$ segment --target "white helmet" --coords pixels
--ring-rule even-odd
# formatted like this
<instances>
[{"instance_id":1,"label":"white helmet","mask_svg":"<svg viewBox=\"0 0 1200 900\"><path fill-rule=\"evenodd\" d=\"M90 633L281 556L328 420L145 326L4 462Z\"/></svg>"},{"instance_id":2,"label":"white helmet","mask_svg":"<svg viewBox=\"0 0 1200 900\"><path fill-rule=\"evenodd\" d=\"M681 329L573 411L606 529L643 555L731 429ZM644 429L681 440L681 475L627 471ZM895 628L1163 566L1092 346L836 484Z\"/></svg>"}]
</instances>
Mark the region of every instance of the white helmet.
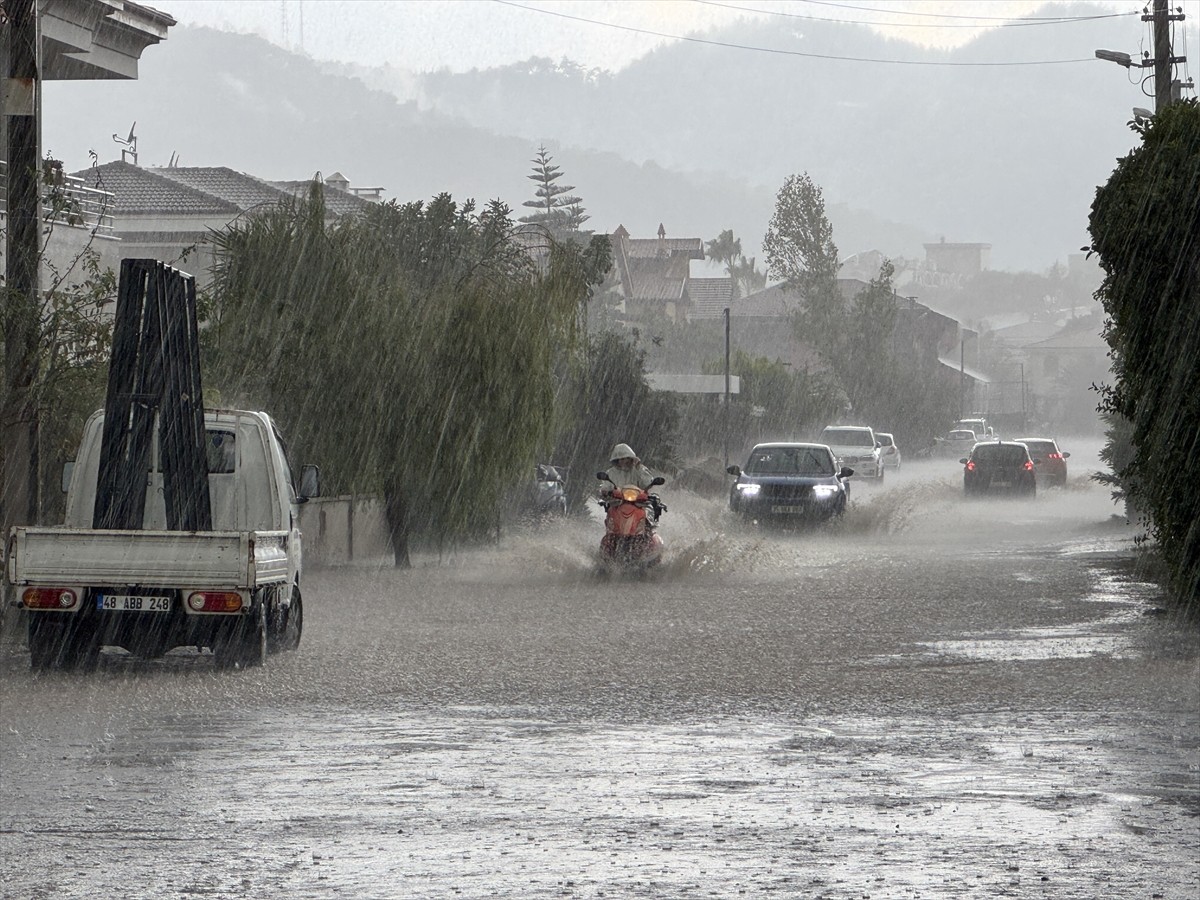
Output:
<instances>
[{"instance_id":1,"label":"white helmet","mask_svg":"<svg viewBox=\"0 0 1200 900\"><path fill-rule=\"evenodd\" d=\"M617 443L614 447L610 455L610 462L615 463L623 459L631 459L638 460L637 456L630 446L624 443Z\"/></svg>"}]
</instances>

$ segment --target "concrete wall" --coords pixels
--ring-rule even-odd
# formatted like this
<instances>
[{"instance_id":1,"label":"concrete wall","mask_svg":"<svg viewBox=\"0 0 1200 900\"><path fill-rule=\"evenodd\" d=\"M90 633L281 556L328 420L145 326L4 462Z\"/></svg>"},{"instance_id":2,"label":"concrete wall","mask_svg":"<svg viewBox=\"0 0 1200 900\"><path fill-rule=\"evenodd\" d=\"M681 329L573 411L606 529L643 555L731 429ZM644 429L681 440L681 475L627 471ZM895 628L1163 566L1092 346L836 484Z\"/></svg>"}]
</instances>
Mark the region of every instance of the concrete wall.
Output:
<instances>
[{"instance_id":1,"label":"concrete wall","mask_svg":"<svg viewBox=\"0 0 1200 900\"><path fill-rule=\"evenodd\" d=\"M306 567L337 566L356 562L376 560L391 562L392 552L381 501L375 497L350 495L312 499L300 507L300 523L303 534L304 562Z\"/></svg>"}]
</instances>

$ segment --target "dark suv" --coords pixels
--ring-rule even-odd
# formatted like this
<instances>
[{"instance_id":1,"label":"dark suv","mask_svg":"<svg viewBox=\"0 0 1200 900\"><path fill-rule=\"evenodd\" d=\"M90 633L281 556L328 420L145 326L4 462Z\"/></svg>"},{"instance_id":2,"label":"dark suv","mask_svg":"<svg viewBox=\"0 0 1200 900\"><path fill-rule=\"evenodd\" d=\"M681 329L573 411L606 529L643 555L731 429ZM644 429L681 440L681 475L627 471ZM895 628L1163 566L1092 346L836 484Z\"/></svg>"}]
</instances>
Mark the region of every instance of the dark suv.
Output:
<instances>
[{"instance_id":1,"label":"dark suv","mask_svg":"<svg viewBox=\"0 0 1200 900\"><path fill-rule=\"evenodd\" d=\"M969 457L960 460L964 465L964 492L968 495L997 492L1004 492L1033 497L1036 493L1036 478L1035 467L1025 443L998 441L976 443Z\"/></svg>"}]
</instances>

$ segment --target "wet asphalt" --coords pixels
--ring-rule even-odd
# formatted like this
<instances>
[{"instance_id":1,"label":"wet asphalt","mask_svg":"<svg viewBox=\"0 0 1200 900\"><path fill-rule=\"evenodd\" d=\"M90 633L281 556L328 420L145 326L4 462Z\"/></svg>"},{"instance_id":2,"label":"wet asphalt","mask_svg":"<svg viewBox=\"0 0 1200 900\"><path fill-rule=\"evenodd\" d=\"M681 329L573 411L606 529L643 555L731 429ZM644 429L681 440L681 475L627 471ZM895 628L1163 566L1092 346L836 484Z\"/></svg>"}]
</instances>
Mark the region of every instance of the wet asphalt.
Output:
<instances>
[{"instance_id":1,"label":"wet asphalt","mask_svg":"<svg viewBox=\"0 0 1200 900\"><path fill-rule=\"evenodd\" d=\"M107 650L96 674L31 673L20 637L8 628L0 642L0 886L4 897L678 897L682 896L1194 898L1200 894L1200 641L1195 627L1176 618L1137 557L1134 528L1086 474L1088 453L1077 451L1070 483L1030 500L964 500L954 462L908 463L881 486L855 485L849 514L832 528L782 531L744 525L720 501L665 489L667 559L649 579L599 579L596 572L597 521L586 517L512 529L498 544L424 557L406 572L370 563L306 573L303 646L254 671L215 671L208 656L183 649L149 662Z\"/></svg>"}]
</instances>

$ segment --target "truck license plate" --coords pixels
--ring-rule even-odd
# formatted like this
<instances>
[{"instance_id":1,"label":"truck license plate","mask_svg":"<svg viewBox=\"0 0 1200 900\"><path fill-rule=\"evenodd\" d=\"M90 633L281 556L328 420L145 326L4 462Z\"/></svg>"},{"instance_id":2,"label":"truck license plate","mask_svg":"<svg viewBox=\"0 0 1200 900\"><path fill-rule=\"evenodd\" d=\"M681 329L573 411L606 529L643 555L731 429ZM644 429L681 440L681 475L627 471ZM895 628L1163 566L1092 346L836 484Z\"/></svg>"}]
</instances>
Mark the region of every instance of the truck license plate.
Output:
<instances>
[{"instance_id":1,"label":"truck license plate","mask_svg":"<svg viewBox=\"0 0 1200 900\"><path fill-rule=\"evenodd\" d=\"M146 595L110 594L101 594L96 597L97 610L118 611L161 612L170 612L171 606L171 598L167 596Z\"/></svg>"}]
</instances>

